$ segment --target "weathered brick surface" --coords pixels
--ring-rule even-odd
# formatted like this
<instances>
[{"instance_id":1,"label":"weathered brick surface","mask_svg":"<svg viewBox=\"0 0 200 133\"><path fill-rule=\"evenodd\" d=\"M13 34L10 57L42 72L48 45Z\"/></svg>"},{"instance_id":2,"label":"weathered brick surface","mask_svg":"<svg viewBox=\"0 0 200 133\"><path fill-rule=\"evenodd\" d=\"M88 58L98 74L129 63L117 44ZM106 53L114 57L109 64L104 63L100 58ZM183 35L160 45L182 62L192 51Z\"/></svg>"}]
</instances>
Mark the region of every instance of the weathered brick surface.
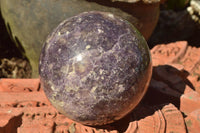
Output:
<instances>
[{"instance_id":1,"label":"weathered brick surface","mask_svg":"<svg viewBox=\"0 0 200 133\"><path fill-rule=\"evenodd\" d=\"M200 97L199 93L195 92L190 92L181 96L181 101L180 105L181 103L180 110L182 111L186 114L188 114L194 111L195 110L196 110L200 109Z\"/></svg>"},{"instance_id":2,"label":"weathered brick surface","mask_svg":"<svg viewBox=\"0 0 200 133\"><path fill-rule=\"evenodd\" d=\"M0 81L0 92L18 92L16 91L22 92L26 92L39 91L40 87L39 79L0 79L3 81Z\"/></svg>"},{"instance_id":3,"label":"weathered brick surface","mask_svg":"<svg viewBox=\"0 0 200 133\"><path fill-rule=\"evenodd\" d=\"M0 79L0 133L53 133L51 132L60 133L115 133L119 132L132 133L150 133L154 132L163 133L173 133L171 132L182 133L188 132L191 133L198 133L200 130L200 48L191 47L186 44L188 43L183 41L174 43L158 45L151 50L153 63L154 64L152 80L151 81L148 92L140 104L127 116L118 122L100 127L91 127L79 124L67 118L61 114L53 107L51 105L47 99L40 85L39 79Z\"/></svg>"},{"instance_id":4,"label":"weathered brick surface","mask_svg":"<svg viewBox=\"0 0 200 133\"><path fill-rule=\"evenodd\" d=\"M188 133L199 133L200 129L200 109L196 109L198 110L195 110L188 115L185 119L186 124L188 131Z\"/></svg>"},{"instance_id":5,"label":"weathered brick surface","mask_svg":"<svg viewBox=\"0 0 200 133\"><path fill-rule=\"evenodd\" d=\"M126 132L129 133L133 133L133 131L140 133L154 133L152 132L161 133L170 133L175 132L182 133L186 133L186 129L185 125L184 120L180 111L172 104L168 104L159 109L155 107L154 109L155 111L153 115L148 116L143 119L141 119L138 121L136 121L130 122L130 124ZM146 108L146 110L149 110L151 108Z\"/></svg>"}]
</instances>

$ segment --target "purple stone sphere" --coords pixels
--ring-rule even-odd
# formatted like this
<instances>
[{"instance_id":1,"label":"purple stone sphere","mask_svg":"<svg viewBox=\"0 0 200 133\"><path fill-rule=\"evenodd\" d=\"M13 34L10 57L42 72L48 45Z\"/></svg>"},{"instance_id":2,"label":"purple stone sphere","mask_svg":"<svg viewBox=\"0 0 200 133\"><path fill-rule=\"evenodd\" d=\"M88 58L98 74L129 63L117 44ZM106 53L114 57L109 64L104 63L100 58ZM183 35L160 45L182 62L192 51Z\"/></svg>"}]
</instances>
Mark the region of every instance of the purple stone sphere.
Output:
<instances>
[{"instance_id":1,"label":"purple stone sphere","mask_svg":"<svg viewBox=\"0 0 200 133\"><path fill-rule=\"evenodd\" d=\"M65 20L48 36L41 53L39 66L39 70L41 82L46 95L55 108L69 118L80 123L88 125L104 125L120 119L132 111L141 100L147 90L148 85L152 74L152 64L148 45L143 37L133 25L119 17L107 12L91 11L93 12L85 12Z\"/></svg>"}]
</instances>

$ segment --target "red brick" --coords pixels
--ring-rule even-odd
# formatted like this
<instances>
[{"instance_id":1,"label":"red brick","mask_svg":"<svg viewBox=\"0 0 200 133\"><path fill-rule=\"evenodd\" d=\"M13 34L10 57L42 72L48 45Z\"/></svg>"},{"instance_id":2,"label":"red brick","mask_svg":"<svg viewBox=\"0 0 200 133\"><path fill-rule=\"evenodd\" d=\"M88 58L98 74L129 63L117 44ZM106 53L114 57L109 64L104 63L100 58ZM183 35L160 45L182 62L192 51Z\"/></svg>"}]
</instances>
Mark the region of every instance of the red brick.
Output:
<instances>
[{"instance_id":1,"label":"red brick","mask_svg":"<svg viewBox=\"0 0 200 133\"><path fill-rule=\"evenodd\" d=\"M0 79L0 92L14 92L18 91L21 92L28 91L26 92L34 91L38 91L40 88L40 80L38 79Z\"/></svg>"},{"instance_id":2,"label":"red brick","mask_svg":"<svg viewBox=\"0 0 200 133\"><path fill-rule=\"evenodd\" d=\"M40 86L39 79L0 79L0 133L19 132L19 133L42 132L59 132L90 133L114 133L121 132L132 133L143 132L148 133L157 132L162 133L169 132L175 132L182 133L186 132L186 125L189 133L198 133L200 129L199 117L200 99L199 89L200 83L195 73L199 73L200 63L200 48L193 48L187 45L187 42L177 42L175 43L159 45L151 50L154 67L154 74L150 85L151 89L159 91L167 95L180 99L180 111L172 104L151 106L140 104L133 112L123 119L115 123L96 128L87 126L74 122L58 112L55 108L51 106ZM181 111L186 115L185 122L184 120ZM171 68L164 66L166 65L170 66ZM191 84L187 84L189 80ZM185 72L187 69L189 73ZM158 67L160 64L162 67ZM192 64L192 66L188 65ZM188 78L188 74L190 74Z\"/></svg>"},{"instance_id":3,"label":"red brick","mask_svg":"<svg viewBox=\"0 0 200 133\"><path fill-rule=\"evenodd\" d=\"M198 109L194 111L189 114L185 119L186 124L188 131L188 133L199 133L200 131L200 109Z\"/></svg>"},{"instance_id":4,"label":"red brick","mask_svg":"<svg viewBox=\"0 0 200 133\"><path fill-rule=\"evenodd\" d=\"M200 109L200 97L199 93L198 93L194 91L187 93L181 96L180 101L180 110L186 114L186 115L190 113L195 110Z\"/></svg>"}]
</instances>

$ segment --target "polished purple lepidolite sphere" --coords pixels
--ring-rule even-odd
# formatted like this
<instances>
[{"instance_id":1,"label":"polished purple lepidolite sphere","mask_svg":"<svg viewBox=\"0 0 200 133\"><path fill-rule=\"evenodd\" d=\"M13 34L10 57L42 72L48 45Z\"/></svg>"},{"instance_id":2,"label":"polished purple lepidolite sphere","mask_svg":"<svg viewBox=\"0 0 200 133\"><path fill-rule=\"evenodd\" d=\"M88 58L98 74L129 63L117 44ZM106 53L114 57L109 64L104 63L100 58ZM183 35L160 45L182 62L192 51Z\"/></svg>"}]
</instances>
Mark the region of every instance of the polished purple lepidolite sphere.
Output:
<instances>
[{"instance_id":1,"label":"polished purple lepidolite sphere","mask_svg":"<svg viewBox=\"0 0 200 133\"><path fill-rule=\"evenodd\" d=\"M43 47L41 54L39 66L40 79L46 95L55 108L69 118L78 122L88 125L101 125L110 123L120 119L132 111L142 98L146 92L151 76L152 66L149 49L145 40L139 32L128 22L110 13L93 11L94 12L86 12L65 20L49 35Z\"/></svg>"}]
</instances>

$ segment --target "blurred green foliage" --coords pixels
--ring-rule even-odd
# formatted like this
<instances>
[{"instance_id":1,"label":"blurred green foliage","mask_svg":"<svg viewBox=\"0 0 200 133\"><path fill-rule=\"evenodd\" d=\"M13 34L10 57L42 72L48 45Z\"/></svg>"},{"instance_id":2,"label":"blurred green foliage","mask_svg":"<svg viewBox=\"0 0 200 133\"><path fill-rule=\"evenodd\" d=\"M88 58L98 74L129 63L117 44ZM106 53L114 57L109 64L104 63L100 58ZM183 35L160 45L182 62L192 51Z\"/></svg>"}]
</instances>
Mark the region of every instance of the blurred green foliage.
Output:
<instances>
[{"instance_id":1,"label":"blurred green foliage","mask_svg":"<svg viewBox=\"0 0 200 133\"><path fill-rule=\"evenodd\" d=\"M191 1L189 0L167 0L167 8L170 9L176 9L174 10L179 9L184 9L182 8L186 7L186 5Z\"/></svg>"}]
</instances>

